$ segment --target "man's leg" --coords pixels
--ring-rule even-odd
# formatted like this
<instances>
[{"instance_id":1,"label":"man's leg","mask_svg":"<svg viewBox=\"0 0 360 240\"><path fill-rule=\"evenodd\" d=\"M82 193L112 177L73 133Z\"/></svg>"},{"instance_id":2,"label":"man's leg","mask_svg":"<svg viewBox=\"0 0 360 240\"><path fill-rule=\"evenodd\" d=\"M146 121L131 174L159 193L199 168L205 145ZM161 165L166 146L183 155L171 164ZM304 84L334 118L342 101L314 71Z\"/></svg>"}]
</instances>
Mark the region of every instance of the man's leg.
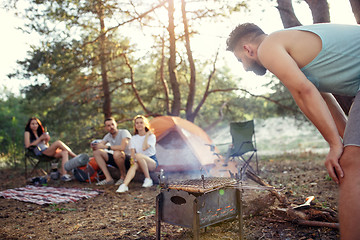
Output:
<instances>
[{"instance_id":1,"label":"man's leg","mask_svg":"<svg viewBox=\"0 0 360 240\"><path fill-rule=\"evenodd\" d=\"M114 155L114 160L120 172L120 179L124 180L126 175L125 162L125 153L122 151L114 151L113 157Z\"/></svg>"},{"instance_id":2,"label":"man's leg","mask_svg":"<svg viewBox=\"0 0 360 240\"><path fill-rule=\"evenodd\" d=\"M106 178L105 180L108 182L113 181L113 179L111 176L107 167L107 162L109 158L108 155L108 153L100 149L93 151L93 155L100 169L101 169L104 174Z\"/></svg>"},{"instance_id":3,"label":"man's leg","mask_svg":"<svg viewBox=\"0 0 360 240\"><path fill-rule=\"evenodd\" d=\"M342 240L349 240L360 239L360 230L359 226L360 218L360 147L354 146L346 146L344 150L343 154L340 160L340 164L344 172L344 178L340 178L340 188L339 207L340 235Z\"/></svg>"},{"instance_id":4,"label":"man's leg","mask_svg":"<svg viewBox=\"0 0 360 240\"><path fill-rule=\"evenodd\" d=\"M349 115L344 134L344 151L340 159L340 165L344 172L344 178L340 178L339 208L340 234L342 240L347 240L360 239L360 230L359 226L360 218L360 147L360 93L359 91L355 98L352 106L350 110Z\"/></svg>"}]
</instances>

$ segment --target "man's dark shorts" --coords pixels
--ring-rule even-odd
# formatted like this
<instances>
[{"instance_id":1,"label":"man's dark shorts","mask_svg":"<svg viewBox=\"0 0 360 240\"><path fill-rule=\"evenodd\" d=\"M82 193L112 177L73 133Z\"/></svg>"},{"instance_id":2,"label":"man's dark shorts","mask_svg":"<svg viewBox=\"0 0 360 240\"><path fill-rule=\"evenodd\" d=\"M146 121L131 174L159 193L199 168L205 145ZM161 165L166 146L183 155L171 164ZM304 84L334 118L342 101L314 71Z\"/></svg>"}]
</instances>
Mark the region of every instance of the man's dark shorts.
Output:
<instances>
[{"instance_id":1,"label":"man's dark shorts","mask_svg":"<svg viewBox=\"0 0 360 240\"><path fill-rule=\"evenodd\" d=\"M109 153L107 153L108 155L108 159L107 164L109 164L117 168L118 168L117 163L116 165L115 161L113 157L113 154ZM131 156L126 154L125 155L125 167L127 171L129 169L131 165L130 164L130 160Z\"/></svg>"}]
</instances>

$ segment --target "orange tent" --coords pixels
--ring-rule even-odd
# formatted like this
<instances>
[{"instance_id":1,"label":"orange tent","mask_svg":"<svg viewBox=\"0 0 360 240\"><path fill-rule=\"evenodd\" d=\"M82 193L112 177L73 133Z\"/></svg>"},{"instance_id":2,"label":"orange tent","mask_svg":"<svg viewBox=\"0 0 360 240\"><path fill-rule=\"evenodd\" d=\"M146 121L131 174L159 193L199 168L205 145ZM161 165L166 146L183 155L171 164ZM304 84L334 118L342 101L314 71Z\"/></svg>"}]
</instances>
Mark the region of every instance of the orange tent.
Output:
<instances>
[{"instance_id":1,"label":"orange tent","mask_svg":"<svg viewBox=\"0 0 360 240\"><path fill-rule=\"evenodd\" d=\"M162 116L151 119L150 123L151 127L152 128L157 139L156 149L157 153L156 153L159 164L158 169L163 169L166 171L190 171L199 170L202 168L212 167L216 158L218 158L210 150L209 144L212 144L212 141L205 131L191 122L178 117L168 116Z\"/></svg>"}]
</instances>

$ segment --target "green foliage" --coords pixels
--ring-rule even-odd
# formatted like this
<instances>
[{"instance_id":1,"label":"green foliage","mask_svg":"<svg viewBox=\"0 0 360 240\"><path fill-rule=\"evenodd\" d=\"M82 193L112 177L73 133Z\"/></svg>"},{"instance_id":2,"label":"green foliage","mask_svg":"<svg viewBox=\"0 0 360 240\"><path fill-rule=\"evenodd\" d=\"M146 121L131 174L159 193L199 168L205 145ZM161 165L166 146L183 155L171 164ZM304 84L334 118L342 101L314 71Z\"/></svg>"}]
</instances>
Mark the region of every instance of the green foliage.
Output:
<instances>
[{"instance_id":1,"label":"green foliage","mask_svg":"<svg viewBox=\"0 0 360 240\"><path fill-rule=\"evenodd\" d=\"M37 77L34 84L27 87L22 91L25 95L28 115L37 115L49 129L53 140L60 139L68 144L76 153L88 150L88 144L91 139L102 137L103 133L102 123L103 119L102 111L104 94L102 84L103 79L101 75L100 56L100 45L97 39L100 31L97 12L98 6L96 1L50 1L35 2L27 10L28 18L37 24L28 25L29 29L34 29L43 36L43 45L34 47L29 58L19 62L24 68L23 78ZM129 42L126 38L122 40L115 34L109 34L106 39L107 48L105 58L107 65L107 77L114 103L121 103L115 105L114 117L122 119L127 114L117 110L125 109L128 101L124 101L123 97L131 100L128 93L129 89L126 85L128 71L121 54L129 48ZM111 18L117 2L113 1L103 1L106 17ZM57 35L53 35L48 32L48 26L52 26ZM43 83L37 79L46 79Z\"/></svg>"},{"instance_id":2,"label":"green foliage","mask_svg":"<svg viewBox=\"0 0 360 240\"><path fill-rule=\"evenodd\" d=\"M0 98L0 162L15 166L19 163L19 159L22 159L23 147L23 134L27 117L24 113L24 109L21 97L15 97L12 93L7 93L5 100Z\"/></svg>"},{"instance_id":3,"label":"green foliage","mask_svg":"<svg viewBox=\"0 0 360 240\"><path fill-rule=\"evenodd\" d=\"M276 116L292 116L300 120L304 120L306 119L296 104L290 93L287 89L280 81L276 79L275 81L275 79L269 84L272 86L268 86L271 88L272 92L267 97L272 100L275 104L273 109Z\"/></svg>"},{"instance_id":4,"label":"green foliage","mask_svg":"<svg viewBox=\"0 0 360 240\"><path fill-rule=\"evenodd\" d=\"M112 115L120 122L119 127L132 130L131 118L138 114L144 114L144 109L139 103L139 97L147 109L155 115L167 115L166 92L160 78L160 73L162 42L154 28L162 32L166 24L157 18L155 14L143 16L139 20L141 28L151 27L154 34L154 44L145 52L131 41L130 34L123 31L122 24L133 19L140 13L148 10L158 1L134 1L130 4L124 4L117 1L108 0L102 1L46 0L40 1L32 0L25 11L26 21L25 30L38 32L42 43L32 47L27 58L19 62L23 69L12 76L33 80L33 84L21 90L24 98L18 97L16 104L19 109L15 119L8 117L4 118L3 124L21 125L16 134L22 135L26 120L32 116L37 116L47 128L53 141L60 139L70 146L76 153L90 151L88 143L93 139L103 137L104 99L106 94L110 95ZM263 98L253 97L241 91L235 91L240 80L234 79L227 68L217 69L211 79L208 94L196 117L196 123L202 127L207 127L220 117L218 113L221 109L224 115L223 121L229 121L282 114L281 110ZM191 35L196 34L203 21L212 22L225 20L233 11L238 11L246 6L244 2L235 3L214 2L204 9L203 3L190 1L187 5ZM182 97L181 108L185 110L189 91L190 70L183 42L182 30L177 30L178 38L177 51L178 51L177 74ZM202 102L214 60L201 60L195 56L196 74L196 88L193 110ZM170 86L167 64L168 58L168 48L165 43L164 64L164 81ZM181 16L177 15L177 29L181 29L182 23ZM287 94L275 89L274 98ZM22 137L15 141L22 149L23 143ZM11 143L9 134L0 140ZM105 29L101 28L99 19L104 19ZM169 87L169 101L173 99ZM9 147L4 148L3 152L10 152ZM108 84L108 94L103 87ZM11 104L9 98L3 105ZM100 42L100 36L105 36L104 40ZM181 111L181 117L185 116L185 111ZM164 12L166 8L156 10ZM137 96L133 93L136 87ZM131 27L137 27L132 22Z\"/></svg>"}]
</instances>

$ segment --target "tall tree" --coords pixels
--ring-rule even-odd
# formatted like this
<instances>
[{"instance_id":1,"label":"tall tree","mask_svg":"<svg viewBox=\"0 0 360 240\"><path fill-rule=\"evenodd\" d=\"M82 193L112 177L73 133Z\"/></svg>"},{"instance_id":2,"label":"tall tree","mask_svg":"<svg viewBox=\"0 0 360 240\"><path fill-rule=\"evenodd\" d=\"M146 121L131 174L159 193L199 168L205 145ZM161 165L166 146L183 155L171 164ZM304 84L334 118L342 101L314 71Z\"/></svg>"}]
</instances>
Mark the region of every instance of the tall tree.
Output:
<instances>
[{"instance_id":1,"label":"tall tree","mask_svg":"<svg viewBox=\"0 0 360 240\"><path fill-rule=\"evenodd\" d=\"M76 99L83 94L84 87L92 98L102 102L102 111L105 118L113 115L112 104L113 93L118 88L127 84L122 84L128 76L126 71L127 65L123 55L132 51L125 37L121 40L118 29L127 24L144 19L153 10L162 6L166 2L163 1L154 6L150 7L142 13L138 13L135 9L131 11L131 7L121 8L122 4L114 0L72 1L74 0L58 1L54 0L38 1L33 0L27 10L26 16L30 21L26 28L38 32L43 38L43 47L35 47L33 58L21 62L29 73L33 76L38 75L45 75L51 85L59 86L61 82L65 84L74 86L75 94L68 92L63 92ZM66 50L68 55L58 54L56 58L47 53L55 51L60 51L60 49ZM71 56L74 62L62 60ZM83 88L78 88L79 83ZM57 68L62 70L53 71Z\"/></svg>"},{"instance_id":2,"label":"tall tree","mask_svg":"<svg viewBox=\"0 0 360 240\"><path fill-rule=\"evenodd\" d=\"M95 9L97 16L99 20L100 30L99 44L100 46L99 50L100 62L101 71L102 85L104 94L103 111L105 119L111 117L112 113L111 108L111 98L109 88L108 77L107 73L106 46L106 34L104 9L105 7L102 0L97 0L95 3Z\"/></svg>"},{"instance_id":3,"label":"tall tree","mask_svg":"<svg viewBox=\"0 0 360 240\"><path fill-rule=\"evenodd\" d=\"M190 39L189 26L186 11L186 4L185 0L181 0L181 9L184 28L184 32L186 51L188 58L190 72L189 91L186 104L186 118L191 121L193 122L195 118L195 115L193 111L193 107L194 103L196 87L196 72L195 65L191 49Z\"/></svg>"},{"instance_id":4,"label":"tall tree","mask_svg":"<svg viewBox=\"0 0 360 240\"><path fill-rule=\"evenodd\" d=\"M34 46L29 58L21 62L25 69L25 75L47 79L50 84L30 86L24 90L28 97L39 100L39 111L43 111L44 118L51 113L54 120L64 118L63 112L68 108L82 116L92 117L100 122L99 112L105 117L113 115L117 118L124 120L135 113L144 113L150 115L158 115L167 114L179 116L183 114L187 119L194 121L210 95L218 95L222 92L233 91L237 88L229 87L231 81L222 82L217 75L216 61L218 57L215 52L212 61L197 61L191 46L191 38L197 34L196 27L201 27L201 20L215 21L227 18L232 11L237 11L246 4L240 3L232 7L233 1L225 2L210 1L209 7L197 2L176 2L172 0L142 2L142 1L128 1L102 0L80 1L67 0L63 1L50 0L40 1L33 0L26 13L29 20L28 29L33 29L43 36L42 46ZM166 25L167 35L153 34L161 43L147 50L153 55L140 55L136 45L131 45L130 38L123 37L127 31L122 31L122 26L128 29L135 28L147 31L155 29L154 20L161 9L166 10L167 16ZM37 95L39 88L43 91L42 97ZM160 64L151 69L155 61ZM156 26L163 31L164 26ZM70 122L72 114L67 114ZM162 84L153 84L154 81Z\"/></svg>"},{"instance_id":5,"label":"tall tree","mask_svg":"<svg viewBox=\"0 0 360 240\"><path fill-rule=\"evenodd\" d=\"M196 23L203 20L214 19L220 19L227 18L233 11L237 11L246 5L243 3L239 3L233 6L233 2L229 2L224 1L220 3L213 1L208 5L201 4L198 2L188 2L192 4L191 10L187 10L187 0L182 0L180 8L181 20L175 18L176 9L173 0L168 0L168 8L167 6L168 18L169 49L168 72L172 95L171 110L170 115L180 115L180 110L184 109L186 119L193 122L198 114L201 108L210 94L218 94L224 91L232 91L235 89L230 89L223 86L217 89L210 89L214 86L211 82L216 70L217 52L214 56L213 62L209 64L210 73L207 78L201 81L197 81L198 72L196 68L196 64L191 47L191 37L197 34L197 30L191 30ZM180 44L185 46L186 57L177 49L181 49ZM202 92L197 91L197 85L206 86ZM179 26L183 26L183 30L181 31ZM176 61L180 56L180 62ZM184 98L187 101L183 102ZM183 74L177 74L181 72Z\"/></svg>"},{"instance_id":6,"label":"tall tree","mask_svg":"<svg viewBox=\"0 0 360 240\"><path fill-rule=\"evenodd\" d=\"M176 41L175 32L174 15L175 9L174 4L174 0L168 0L168 11L169 23L168 27L169 37L169 56L168 65L169 79L173 96L173 100L172 102L170 115L177 116L179 116L180 112L181 104L181 95L176 73Z\"/></svg>"}]
</instances>

